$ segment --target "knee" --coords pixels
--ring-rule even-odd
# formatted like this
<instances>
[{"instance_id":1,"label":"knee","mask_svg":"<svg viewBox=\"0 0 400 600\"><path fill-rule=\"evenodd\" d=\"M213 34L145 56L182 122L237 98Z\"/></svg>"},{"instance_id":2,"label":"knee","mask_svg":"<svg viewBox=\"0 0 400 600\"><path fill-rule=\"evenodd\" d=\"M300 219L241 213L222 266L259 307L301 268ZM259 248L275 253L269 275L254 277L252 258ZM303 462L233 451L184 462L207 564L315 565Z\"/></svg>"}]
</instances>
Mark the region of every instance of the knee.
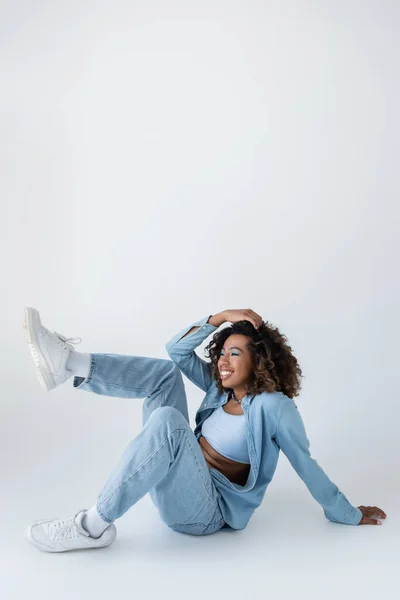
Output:
<instances>
[{"instance_id":1,"label":"knee","mask_svg":"<svg viewBox=\"0 0 400 600\"><path fill-rule=\"evenodd\" d=\"M172 360L164 359L156 359L162 366L161 382L165 385L169 382L173 382L169 385L175 385L176 380L181 380L183 384L183 379L182 374L178 366Z\"/></svg>"},{"instance_id":2,"label":"knee","mask_svg":"<svg viewBox=\"0 0 400 600\"><path fill-rule=\"evenodd\" d=\"M170 366L171 372L170 370L170 375L175 378L183 380L182 373L178 366L174 363L175 362L170 361L171 365Z\"/></svg>"},{"instance_id":3,"label":"knee","mask_svg":"<svg viewBox=\"0 0 400 600\"><path fill-rule=\"evenodd\" d=\"M184 385L183 378L182 374L179 368L174 362L170 361L165 361L166 367L164 374L159 383L163 388L165 395L172 395L172 394L177 396L177 403L179 403L179 398L184 397L186 405L186 398Z\"/></svg>"},{"instance_id":4,"label":"knee","mask_svg":"<svg viewBox=\"0 0 400 600\"><path fill-rule=\"evenodd\" d=\"M180 426L184 425L188 426L188 422L183 415L177 408L170 406L164 406L156 408L152 413L151 418L154 425L166 424L174 426Z\"/></svg>"},{"instance_id":5,"label":"knee","mask_svg":"<svg viewBox=\"0 0 400 600\"><path fill-rule=\"evenodd\" d=\"M169 378L182 377L181 372L178 366L171 359L157 358L147 358L148 364L147 368L150 370L153 369L154 371L154 375L161 379L163 381Z\"/></svg>"},{"instance_id":6,"label":"knee","mask_svg":"<svg viewBox=\"0 0 400 600\"><path fill-rule=\"evenodd\" d=\"M167 374L170 376L178 377L182 377L182 374L179 368L175 362L170 359L159 359L164 365L166 369Z\"/></svg>"}]
</instances>

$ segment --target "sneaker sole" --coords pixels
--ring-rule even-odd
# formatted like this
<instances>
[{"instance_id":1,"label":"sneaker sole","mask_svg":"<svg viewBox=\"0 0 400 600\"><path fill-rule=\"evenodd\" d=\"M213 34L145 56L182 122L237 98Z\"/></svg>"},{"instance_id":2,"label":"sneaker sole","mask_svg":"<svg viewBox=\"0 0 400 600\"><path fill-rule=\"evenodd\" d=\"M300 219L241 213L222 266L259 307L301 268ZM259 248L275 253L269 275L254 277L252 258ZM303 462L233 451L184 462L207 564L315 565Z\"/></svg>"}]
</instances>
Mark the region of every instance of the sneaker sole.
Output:
<instances>
[{"instance_id":1,"label":"sneaker sole","mask_svg":"<svg viewBox=\"0 0 400 600\"><path fill-rule=\"evenodd\" d=\"M48 391L55 388L56 384L47 365L47 363L41 351L34 328L42 326L39 313L35 308L25 308L25 318L23 323L23 327L30 352L35 364L37 377L42 387Z\"/></svg>"}]
</instances>

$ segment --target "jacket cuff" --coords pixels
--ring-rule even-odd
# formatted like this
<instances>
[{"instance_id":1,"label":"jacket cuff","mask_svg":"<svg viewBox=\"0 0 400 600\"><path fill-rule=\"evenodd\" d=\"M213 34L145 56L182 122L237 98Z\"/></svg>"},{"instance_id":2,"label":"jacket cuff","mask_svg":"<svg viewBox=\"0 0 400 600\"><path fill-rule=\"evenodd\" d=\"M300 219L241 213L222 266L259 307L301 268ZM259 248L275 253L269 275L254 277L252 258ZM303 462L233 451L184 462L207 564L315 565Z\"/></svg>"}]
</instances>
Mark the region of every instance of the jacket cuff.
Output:
<instances>
[{"instance_id":1,"label":"jacket cuff","mask_svg":"<svg viewBox=\"0 0 400 600\"><path fill-rule=\"evenodd\" d=\"M356 507L352 506L346 513L343 518L343 520L339 520L332 517L328 511L324 510L325 515L327 519L331 521L351 525L358 525L361 520L363 515L360 509Z\"/></svg>"},{"instance_id":2,"label":"jacket cuff","mask_svg":"<svg viewBox=\"0 0 400 600\"><path fill-rule=\"evenodd\" d=\"M211 315L207 315L201 319L194 322L174 336L166 345L166 349L169 354L174 348L188 351L193 350L198 346L212 333L218 328L207 322ZM193 327L199 327L199 329L188 336L184 337Z\"/></svg>"}]
</instances>

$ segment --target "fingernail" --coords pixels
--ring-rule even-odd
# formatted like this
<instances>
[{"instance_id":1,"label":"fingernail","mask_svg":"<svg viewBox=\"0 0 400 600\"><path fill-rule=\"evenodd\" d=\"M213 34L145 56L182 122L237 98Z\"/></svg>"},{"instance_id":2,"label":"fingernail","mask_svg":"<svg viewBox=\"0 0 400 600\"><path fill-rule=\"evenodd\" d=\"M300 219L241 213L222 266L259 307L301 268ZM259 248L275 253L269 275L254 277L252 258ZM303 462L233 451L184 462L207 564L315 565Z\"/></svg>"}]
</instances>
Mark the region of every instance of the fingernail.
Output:
<instances>
[{"instance_id":1,"label":"fingernail","mask_svg":"<svg viewBox=\"0 0 400 600\"><path fill-rule=\"evenodd\" d=\"M379 525L383 524L381 522L381 521L378 520L377 523Z\"/></svg>"}]
</instances>

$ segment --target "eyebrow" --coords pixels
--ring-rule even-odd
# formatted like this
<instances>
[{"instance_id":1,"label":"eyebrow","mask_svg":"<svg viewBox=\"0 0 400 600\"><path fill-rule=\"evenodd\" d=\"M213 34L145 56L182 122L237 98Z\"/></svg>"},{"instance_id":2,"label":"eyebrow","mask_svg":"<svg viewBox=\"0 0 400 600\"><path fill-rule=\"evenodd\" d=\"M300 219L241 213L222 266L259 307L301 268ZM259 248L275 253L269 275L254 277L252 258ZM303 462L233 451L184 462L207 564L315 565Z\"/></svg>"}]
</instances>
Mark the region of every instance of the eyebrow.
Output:
<instances>
[{"instance_id":1,"label":"eyebrow","mask_svg":"<svg viewBox=\"0 0 400 600\"><path fill-rule=\"evenodd\" d=\"M238 347L231 347L227 349L229 350L236 349L240 351L242 351L242 349ZM224 348L221 349L224 350Z\"/></svg>"}]
</instances>

